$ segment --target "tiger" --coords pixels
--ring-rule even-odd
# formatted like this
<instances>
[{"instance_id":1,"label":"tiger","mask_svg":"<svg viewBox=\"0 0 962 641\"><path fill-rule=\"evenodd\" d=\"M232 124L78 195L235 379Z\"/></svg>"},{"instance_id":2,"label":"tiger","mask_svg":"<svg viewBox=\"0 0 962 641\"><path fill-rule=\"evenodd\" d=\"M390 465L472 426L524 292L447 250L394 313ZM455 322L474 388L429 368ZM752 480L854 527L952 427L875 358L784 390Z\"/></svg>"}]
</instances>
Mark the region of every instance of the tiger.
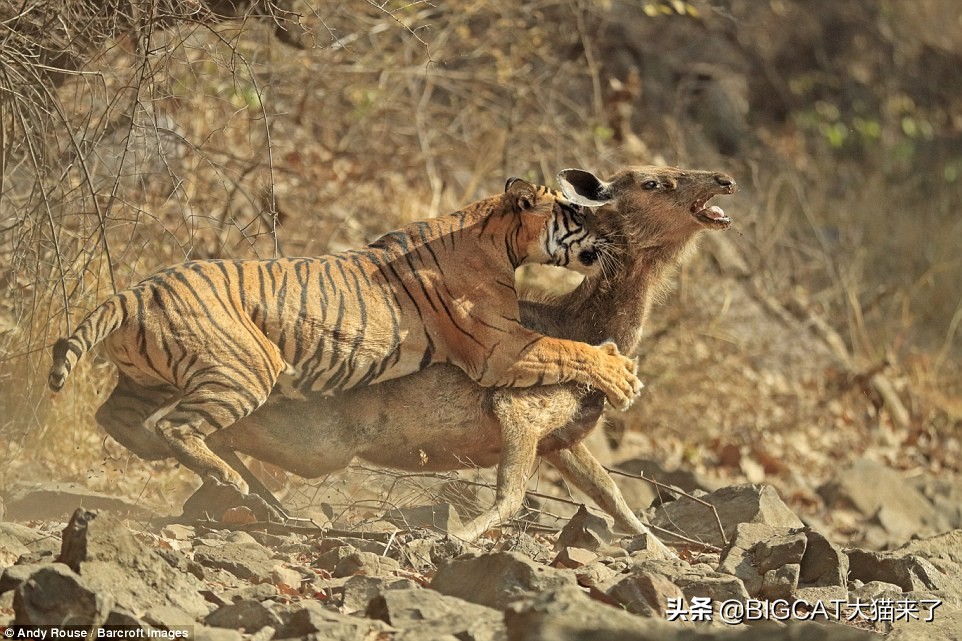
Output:
<instances>
[{"instance_id":1,"label":"tiger","mask_svg":"<svg viewBox=\"0 0 962 641\"><path fill-rule=\"evenodd\" d=\"M96 421L118 442L146 460L171 456L206 481L233 485L246 495L247 483L205 442L208 436L253 413L275 390L281 395L328 394L370 385L422 370L433 363L452 363L483 387L521 387L574 381L603 391L611 404L625 410L641 390L634 360L624 357L610 341L597 346L545 336L522 326L513 271L524 263L554 264L587 274L597 271L596 237L584 225L593 210L567 201L561 193L517 179L509 180L503 194L486 198L448 215L417 222L386 234L366 247L318 257L247 260L197 260L171 266L112 296L92 311L69 337L55 341L48 385L58 392L83 354L102 341L108 358L119 370L118 384L96 414Z\"/></svg>"}]
</instances>

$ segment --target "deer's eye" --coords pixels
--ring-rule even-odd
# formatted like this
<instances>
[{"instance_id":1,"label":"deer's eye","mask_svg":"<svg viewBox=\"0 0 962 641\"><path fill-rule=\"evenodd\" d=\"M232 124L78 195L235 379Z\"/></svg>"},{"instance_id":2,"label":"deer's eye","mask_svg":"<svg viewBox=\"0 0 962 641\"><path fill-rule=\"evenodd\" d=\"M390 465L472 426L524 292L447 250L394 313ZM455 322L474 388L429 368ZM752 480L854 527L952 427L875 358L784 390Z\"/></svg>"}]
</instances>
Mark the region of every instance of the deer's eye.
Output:
<instances>
[{"instance_id":1,"label":"deer's eye","mask_svg":"<svg viewBox=\"0 0 962 641\"><path fill-rule=\"evenodd\" d=\"M658 189L659 185L658 181L654 180L649 180L642 183L643 189L647 190L651 190Z\"/></svg>"}]
</instances>

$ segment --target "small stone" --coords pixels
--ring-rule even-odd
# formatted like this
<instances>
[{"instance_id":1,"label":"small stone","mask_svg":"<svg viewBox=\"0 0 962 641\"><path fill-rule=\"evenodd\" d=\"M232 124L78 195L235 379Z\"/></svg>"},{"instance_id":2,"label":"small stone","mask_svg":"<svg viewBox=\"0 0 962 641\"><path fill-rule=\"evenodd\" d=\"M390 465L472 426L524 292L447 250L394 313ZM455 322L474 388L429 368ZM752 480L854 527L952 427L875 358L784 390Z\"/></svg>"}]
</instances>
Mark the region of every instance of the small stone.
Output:
<instances>
[{"instance_id":1,"label":"small stone","mask_svg":"<svg viewBox=\"0 0 962 641\"><path fill-rule=\"evenodd\" d=\"M195 530L193 527L180 524L168 524L161 529L161 535L167 538L179 541L188 541L193 539L195 535Z\"/></svg>"},{"instance_id":2,"label":"small stone","mask_svg":"<svg viewBox=\"0 0 962 641\"><path fill-rule=\"evenodd\" d=\"M194 560L204 566L225 570L238 578L265 582L269 581L272 570L276 563L267 549L252 540L243 543L229 542L217 547L209 546L199 546L194 549Z\"/></svg>"},{"instance_id":3,"label":"small stone","mask_svg":"<svg viewBox=\"0 0 962 641\"><path fill-rule=\"evenodd\" d=\"M638 571L633 572L626 576L620 577L611 585L604 590L607 595L612 598L629 612L647 617L660 617L665 614L669 599L680 599L684 597L684 592L667 578L659 573Z\"/></svg>"},{"instance_id":4,"label":"small stone","mask_svg":"<svg viewBox=\"0 0 962 641\"><path fill-rule=\"evenodd\" d=\"M413 580L402 578L392 579L359 575L349 577L343 586L342 610L346 613L350 613L367 610L371 600L390 589L413 589L417 587Z\"/></svg>"},{"instance_id":5,"label":"small stone","mask_svg":"<svg viewBox=\"0 0 962 641\"><path fill-rule=\"evenodd\" d=\"M899 556L891 552L876 552L857 549L847 550L848 567L851 578L860 580L866 583L880 581L897 585L903 592L932 590L954 592L962 597L962 591L954 590L952 580L927 560L913 554Z\"/></svg>"},{"instance_id":6,"label":"small stone","mask_svg":"<svg viewBox=\"0 0 962 641\"><path fill-rule=\"evenodd\" d=\"M780 567L766 571L762 578L762 585L758 592L759 598L771 601L778 599L789 599L797 589L800 573L800 564L787 564Z\"/></svg>"},{"instance_id":7,"label":"small stone","mask_svg":"<svg viewBox=\"0 0 962 641\"><path fill-rule=\"evenodd\" d=\"M582 548L572 547L564 547L550 564L552 567L573 569L582 567L600 558L596 553Z\"/></svg>"},{"instance_id":8,"label":"small stone","mask_svg":"<svg viewBox=\"0 0 962 641\"><path fill-rule=\"evenodd\" d=\"M337 565L343 559L357 553L357 549L349 545L341 544L325 551L311 563L312 567L318 568L329 572L333 572Z\"/></svg>"},{"instance_id":9,"label":"small stone","mask_svg":"<svg viewBox=\"0 0 962 641\"><path fill-rule=\"evenodd\" d=\"M609 547L610 543L616 538L613 529L613 519L607 515L601 516L589 512L583 504L562 529L554 548L559 549L570 547L596 551Z\"/></svg>"},{"instance_id":10,"label":"small stone","mask_svg":"<svg viewBox=\"0 0 962 641\"><path fill-rule=\"evenodd\" d=\"M354 641L361 639L387 638L387 634L394 630L382 621L354 617L327 609L315 601L305 601L300 603L298 608L290 613L286 624L276 630L274 639L297 638L312 636L325 641Z\"/></svg>"},{"instance_id":11,"label":"small stone","mask_svg":"<svg viewBox=\"0 0 962 641\"><path fill-rule=\"evenodd\" d=\"M478 641L491 641L502 638L504 633L503 614L499 611L425 589L399 589L386 591L372 600L367 610L367 617L384 621L393 627L412 631L431 639L440 638L445 635L452 635L459 639Z\"/></svg>"},{"instance_id":12,"label":"small stone","mask_svg":"<svg viewBox=\"0 0 962 641\"><path fill-rule=\"evenodd\" d=\"M102 624L113 608L113 599L107 594L101 596L78 575L62 562L39 567L15 589L13 604L15 613L14 624L19 625L35 625L62 626L66 624L90 627Z\"/></svg>"},{"instance_id":13,"label":"small stone","mask_svg":"<svg viewBox=\"0 0 962 641\"><path fill-rule=\"evenodd\" d=\"M343 558L338 562L333 571L333 577L345 577L360 574L371 576L379 576L394 573L400 570L400 565L396 560L369 552L357 552Z\"/></svg>"},{"instance_id":14,"label":"small stone","mask_svg":"<svg viewBox=\"0 0 962 641\"><path fill-rule=\"evenodd\" d=\"M238 602L222 606L207 616L204 620L205 624L214 627L234 629L239 629L246 633L254 633L264 627L269 626L276 629L282 625L280 618L261 602L250 600L244 600Z\"/></svg>"},{"instance_id":15,"label":"small stone","mask_svg":"<svg viewBox=\"0 0 962 641\"><path fill-rule=\"evenodd\" d=\"M807 541L805 551L800 563L799 589L814 588L841 587L845 593L849 575L849 558L841 549L830 543L823 535L808 529L805 533Z\"/></svg>"},{"instance_id":16,"label":"small stone","mask_svg":"<svg viewBox=\"0 0 962 641\"><path fill-rule=\"evenodd\" d=\"M725 487L700 498L715 508L726 538L730 540L734 537L737 526L744 523L759 523L774 527L803 528L803 524L781 499L772 486L744 484ZM683 497L657 507L651 522L657 526L723 548L726 543L710 508L687 497Z\"/></svg>"},{"instance_id":17,"label":"small stone","mask_svg":"<svg viewBox=\"0 0 962 641\"><path fill-rule=\"evenodd\" d=\"M729 546L723 551L718 566L718 571L735 576L740 579L751 596L758 596L765 590L781 593L786 589L785 581L794 579L796 584L800 570L798 566L804 554L807 543L806 534L786 528L779 528L757 523L743 523L738 525ZM780 568L786 565L794 565L794 569L779 572Z\"/></svg>"},{"instance_id":18,"label":"small stone","mask_svg":"<svg viewBox=\"0 0 962 641\"><path fill-rule=\"evenodd\" d=\"M451 560L441 565L431 582L430 587L443 594L460 598L470 602L501 610L513 599L525 592L549 590L559 587L576 585L576 578L572 573L538 564L524 556L511 552L495 553Z\"/></svg>"},{"instance_id":19,"label":"small stone","mask_svg":"<svg viewBox=\"0 0 962 641\"><path fill-rule=\"evenodd\" d=\"M275 566L271 571L270 580L271 584L278 588L280 592L287 594L297 593L299 591L302 579L301 573L293 569L280 566Z\"/></svg>"}]
</instances>

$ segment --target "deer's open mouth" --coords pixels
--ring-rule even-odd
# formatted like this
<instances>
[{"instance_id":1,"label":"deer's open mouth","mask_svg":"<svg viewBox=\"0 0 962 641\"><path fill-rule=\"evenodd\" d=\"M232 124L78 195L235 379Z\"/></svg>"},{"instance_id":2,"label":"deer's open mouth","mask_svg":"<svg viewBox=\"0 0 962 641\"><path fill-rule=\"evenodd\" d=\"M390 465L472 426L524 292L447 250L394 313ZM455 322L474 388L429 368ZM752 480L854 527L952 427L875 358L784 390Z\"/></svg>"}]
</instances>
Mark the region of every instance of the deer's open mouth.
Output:
<instances>
[{"instance_id":1,"label":"deer's open mouth","mask_svg":"<svg viewBox=\"0 0 962 641\"><path fill-rule=\"evenodd\" d=\"M708 199L699 199L691 206L691 212L696 219L703 224L709 227L717 229L726 229L731 225L732 221L720 206L715 205L707 206Z\"/></svg>"}]
</instances>

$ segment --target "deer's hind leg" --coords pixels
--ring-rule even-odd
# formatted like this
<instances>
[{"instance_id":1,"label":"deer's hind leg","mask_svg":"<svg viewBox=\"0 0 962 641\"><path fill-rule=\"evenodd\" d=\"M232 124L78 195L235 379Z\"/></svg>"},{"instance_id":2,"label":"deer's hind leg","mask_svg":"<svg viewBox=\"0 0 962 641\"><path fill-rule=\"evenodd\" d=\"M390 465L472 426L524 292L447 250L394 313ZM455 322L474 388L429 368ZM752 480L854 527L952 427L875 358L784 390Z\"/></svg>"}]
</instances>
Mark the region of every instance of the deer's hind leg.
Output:
<instances>
[{"instance_id":1,"label":"deer's hind leg","mask_svg":"<svg viewBox=\"0 0 962 641\"><path fill-rule=\"evenodd\" d=\"M156 460L171 457L173 453L166 441L155 433L150 418L177 397L179 393L177 389L165 383L149 386L143 385L121 372L116 386L107 399L96 412L95 418L97 422L112 438L139 457L148 460Z\"/></svg>"},{"instance_id":2,"label":"deer's hind leg","mask_svg":"<svg viewBox=\"0 0 962 641\"><path fill-rule=\"evenodd\" d=\"M631 510L617 485L602 465L582 441L570 447L547 453L543 456L558 469L564 479L588 495L596 504L613 517L619 526L633 533L650 535L653 548L661 553L666 558L676 558L675 553L656 537L651 531Z\"/></svg>"}]
</instances>

